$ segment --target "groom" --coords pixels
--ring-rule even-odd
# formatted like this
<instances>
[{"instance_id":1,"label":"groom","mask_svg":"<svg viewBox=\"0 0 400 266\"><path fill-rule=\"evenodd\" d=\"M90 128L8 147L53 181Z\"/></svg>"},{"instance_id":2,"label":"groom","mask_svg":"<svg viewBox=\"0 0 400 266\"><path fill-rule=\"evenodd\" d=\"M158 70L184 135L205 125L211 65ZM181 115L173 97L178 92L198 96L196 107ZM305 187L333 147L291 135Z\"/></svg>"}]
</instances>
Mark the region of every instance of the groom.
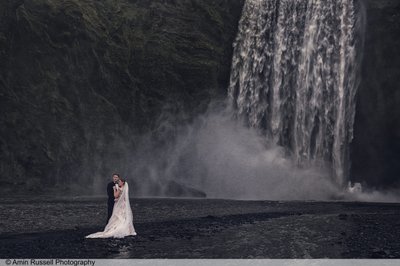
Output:
<instances>
[{"instance_id":1,"label":"groom","mask_svg":"<svg viewBox=\"0 0 400 266\"><path fill-rule=\"evenodd\" d=\"M120 178L120 175L116 173L115 172L112 176L112 180L114 181L109 182L107 186L108 204L108 214L107 223L112 215L114 204L114 192L113 188Z\"/></svg>"}]
</instances>

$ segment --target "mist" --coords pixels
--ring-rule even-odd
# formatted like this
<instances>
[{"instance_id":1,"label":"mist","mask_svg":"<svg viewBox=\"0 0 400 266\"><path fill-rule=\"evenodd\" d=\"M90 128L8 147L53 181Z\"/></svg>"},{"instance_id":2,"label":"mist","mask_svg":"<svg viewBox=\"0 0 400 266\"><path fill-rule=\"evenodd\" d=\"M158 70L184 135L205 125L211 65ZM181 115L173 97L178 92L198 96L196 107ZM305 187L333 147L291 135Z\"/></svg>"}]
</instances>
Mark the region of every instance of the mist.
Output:
<instances>
[{"instance_id":1,"label":"mist","mask_svg":"<svg viewBox=\"0 0 400 266\"><path fill-rule=\"evenodd\" d=\"M398 201L398 197L394 194L384 194L377 191L351 193L337 184L331 176L331 172L328 164L313 162L308 165L297 166L288 151L268 140L259 130L249 127L239 118L235 117L235 113L227 102L212 102L207 111L189 123L182 125L176 125L176 116L164 114L156 131L142 138L132 160L132 165L129 171L140 189L137 194L141 196L148 196L167 193L168 188L167 183L173 181L183 186L205 192L208 198L216 198L250 200L342 200L379 201Z\"/></svg>"}]
</instances>

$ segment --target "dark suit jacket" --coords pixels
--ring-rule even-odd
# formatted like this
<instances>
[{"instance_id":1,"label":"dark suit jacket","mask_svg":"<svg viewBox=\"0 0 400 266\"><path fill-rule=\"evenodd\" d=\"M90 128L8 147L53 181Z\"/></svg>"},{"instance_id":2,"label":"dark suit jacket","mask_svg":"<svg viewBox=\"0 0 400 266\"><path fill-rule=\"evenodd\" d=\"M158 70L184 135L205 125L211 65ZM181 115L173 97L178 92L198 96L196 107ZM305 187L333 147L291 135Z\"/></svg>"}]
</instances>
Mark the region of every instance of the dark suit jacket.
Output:
<instances>
[{"instance_id":1,"label":"dark suit jacket","mask_svg":"<svg viewBox=\"0 0 400 266\"><path fill-rule=\"evenodd\" d=\"M109 182L107 186L108 204L108 210L107 223L112 215L114 204L114 195L113 186L115 185L114 182Z\"/></svg>"},{"instance_id":2,"label":"dark suit jacket","mask_svg":"<svg viewBox=\"0 0 400 266\"><path fill-rule=\"evenodd\" d=\"M115 185L115 183L113 182L109 182L107 186L107 192L108 198L108 202L113 204L114 202L114 192L113 188Z\"/></svg>"}]
</instances>

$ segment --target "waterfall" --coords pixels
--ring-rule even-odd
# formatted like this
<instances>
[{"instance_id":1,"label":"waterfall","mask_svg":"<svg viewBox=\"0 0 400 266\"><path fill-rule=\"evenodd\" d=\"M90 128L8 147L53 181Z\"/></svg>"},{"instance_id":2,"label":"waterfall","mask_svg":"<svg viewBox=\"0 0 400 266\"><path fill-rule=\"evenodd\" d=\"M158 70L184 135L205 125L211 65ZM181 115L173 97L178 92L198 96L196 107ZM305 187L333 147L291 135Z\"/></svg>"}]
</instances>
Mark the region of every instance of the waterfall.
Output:
<instances>
[{"instance_id":1,"label":"waterfall","mask_svg":"<svg viewBox=\"0 0 400 266\"><path fill-rule=\"evenodd\" d=\"M299 167L314 165L328 165L336 183L343 186L347 183L350 164L349 145L353 137L353 127L355 111L355 97L359 81L358 76L360 56L358 46L362 44L362 33L359 24L361 10L359 1L346 0L247 0L244 5L236 39L233 45L234 49L230 81L228 92L229 98L239 115L252 127L258 128L267 139L285 148L292 156Z\"/></svg>"}]
</instances>

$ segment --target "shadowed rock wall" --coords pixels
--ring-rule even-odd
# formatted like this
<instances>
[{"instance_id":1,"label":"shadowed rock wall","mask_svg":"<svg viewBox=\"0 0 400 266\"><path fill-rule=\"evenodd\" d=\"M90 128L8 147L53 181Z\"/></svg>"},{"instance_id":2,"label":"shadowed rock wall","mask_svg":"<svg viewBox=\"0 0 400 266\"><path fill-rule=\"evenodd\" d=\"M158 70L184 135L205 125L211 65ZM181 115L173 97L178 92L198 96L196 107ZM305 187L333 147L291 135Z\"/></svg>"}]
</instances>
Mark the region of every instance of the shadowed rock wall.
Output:
<instances>
[{"instance_id":1,"label":"shadowed rock wall","mask_svg":"<svg viewBox=\"0 0 400 266\"><path fill-rule=\"evenodd\" d=\"M157 121L167 116L177 116L176 120L190 120L193 115L204 110L210 99L220 96L225 97L225 91L228 84L233 41L244 0L215 0L211 1L193 0L157 0L153 1L141 0L66 0L62 1L42 0L8 0L0 3L0 120L0 179L5 185L17 183L29 189L35 189L57 185L66 188L76 178L85 179L85 183L95 178L108 178L112 171L125 171L129 162L129 154L135 147L138 136L145 134L164 134L157 131Z\"/></svg>"},{"instance_id":2,"label":"shadowed rock wall","mask_svg":"<svg viewBox=\"0 0 400 266\"><path fill-rule=\"evenodd\" d=\"M375 0L364 1L367 7L365 41L362 69L362 80L358 91L354 130L354 138L352 146L352 180L365 182L369 185L378 188L400 187L400 57L400 1L394 0L379 1Z\"/></svg>"}]
</instances>

